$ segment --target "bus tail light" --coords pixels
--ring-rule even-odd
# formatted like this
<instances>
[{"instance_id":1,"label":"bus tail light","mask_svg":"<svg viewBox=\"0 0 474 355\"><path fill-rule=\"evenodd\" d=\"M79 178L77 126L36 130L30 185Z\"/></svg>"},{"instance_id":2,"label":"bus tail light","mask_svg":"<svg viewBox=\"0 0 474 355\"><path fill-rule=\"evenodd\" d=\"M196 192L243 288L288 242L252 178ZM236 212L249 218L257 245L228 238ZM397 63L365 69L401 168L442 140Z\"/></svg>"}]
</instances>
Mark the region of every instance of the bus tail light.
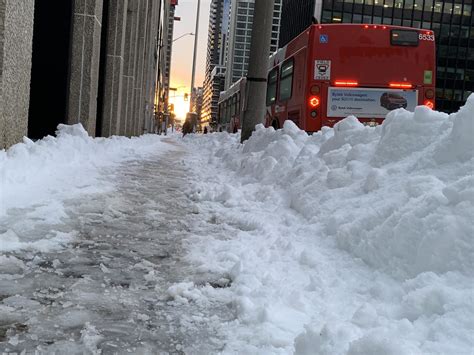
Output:
<instances>
[{"instance_id":1,"label":"bus tail light","mask_svg":"<svg viewBox=\"0 0 474 355\"><path fill-rule=\"evenodd\" d=\"M309 105L314 108L318 107L320 104L320 98L317 96L311 96L309 99Z\"/></svg>"},{"instance_id":2,"label":"bus tail light","mask_svg":"<svg viewBox=\"0 0 474 355\"><path fill-rule=\"evenodd\" d=\"M344 80L337 80L334 82L335 86L347 86L351 87L358 86L358 82L357 81L353 81L349 80L350 81Z\"/></svg>"},{"instance_id":3,"label":"bus tail light","mask_svg":"<svg viewBox=\"0 0 474 355\"><path fill-rule=\"evenodd\" d=\"M434 107L434 102L431 100L425 100L424 105L430 108L431 109L435 108Z\"/></svg>"},{"instance_id":4,"label":"bus tail light","mask_svg":"<svg viewBox=\"0 0 474 355\"><path fill-rule=\"evenodd\" d=\"M425 98L429 99L433 99L434 97L434 91L431 89L427 89L425 92Z\"/></svg>"},{"instance_id":5,"label":"bus tail light","mask_svg":"<svg viewBox=\"0 0 474 355\"><path fill-rule=\"evenodd\" d=\"M310 91L312 95L316 95L320 93L320 87L317 85L313 85L312 87L311 85Z\"/></svg>"},{"instance_id":6,"label":"bus tail light","mask_svg":"<svg viewBox=\"0 0 474 355\"><path fill-rule=\"evenodd\" d=\"M410 89L414 86L410 83L389 83L389 86L392 88L396 88L409 89L410 87Z\"/></svg>"}]
</instances>

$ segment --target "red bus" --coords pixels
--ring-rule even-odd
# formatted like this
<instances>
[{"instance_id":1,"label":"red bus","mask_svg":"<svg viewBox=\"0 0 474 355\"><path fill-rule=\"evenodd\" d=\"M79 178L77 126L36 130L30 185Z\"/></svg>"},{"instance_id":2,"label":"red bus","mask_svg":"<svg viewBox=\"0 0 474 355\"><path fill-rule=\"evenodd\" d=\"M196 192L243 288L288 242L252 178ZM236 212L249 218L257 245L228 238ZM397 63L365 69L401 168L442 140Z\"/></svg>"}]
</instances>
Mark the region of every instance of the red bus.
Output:
<instances>
[{"instance_id":1,"label":"red bus","mask_svg":"<svg viewBox=\"0 0 474 355\"><path fill-rule=\"evenodd\" d=\"M240 129L243 112L245 101L245 94L246 78L243 77L230 86L229 89L220 93L218 104L218 131L227 131L231 133L236 133Z\"/></svg>"},{"instance_id":2,"label":"red bus","mask_svg":"<svg viewBox=\"0 0 474 355\"><path fill-rule=\"evenodd\" d=\"M412 111L418 105L425 105L434 109L435 85L435 37L432 31L397 26L364 24L322 24L311 26L297 37L270 57L266 101L267 108L266 125L280 128L287 119L294 121L300 128L308 132L314 132L320 130L322 126L332 126L340 120L352 114L365 124L379 124L389 111L398 108L405 108Z\"/></svg>"}]
</instances>

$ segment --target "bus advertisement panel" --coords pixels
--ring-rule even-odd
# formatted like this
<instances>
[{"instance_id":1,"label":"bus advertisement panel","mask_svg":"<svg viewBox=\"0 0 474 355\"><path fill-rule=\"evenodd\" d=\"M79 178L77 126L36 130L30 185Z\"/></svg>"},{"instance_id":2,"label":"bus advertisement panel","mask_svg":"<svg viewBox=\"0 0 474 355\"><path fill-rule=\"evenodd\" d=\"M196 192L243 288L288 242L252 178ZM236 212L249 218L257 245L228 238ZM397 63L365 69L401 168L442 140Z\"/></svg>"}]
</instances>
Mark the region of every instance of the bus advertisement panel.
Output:
<instances>
[{"instance_id":1,"label":"bus advertisement panel","mask_svg":"<svg viewBox=\"0 0 474 355\"><path fill-rule=\"evenodd\" d=\"M389 111L399 108L403 108L408 110L413 111L418 104L418 90L375 89L373 88L349 88L329 87L327 105L327 117L344 117L352 115L369 118L379 118L383 119Z\"/></svg>"}]
</instances>

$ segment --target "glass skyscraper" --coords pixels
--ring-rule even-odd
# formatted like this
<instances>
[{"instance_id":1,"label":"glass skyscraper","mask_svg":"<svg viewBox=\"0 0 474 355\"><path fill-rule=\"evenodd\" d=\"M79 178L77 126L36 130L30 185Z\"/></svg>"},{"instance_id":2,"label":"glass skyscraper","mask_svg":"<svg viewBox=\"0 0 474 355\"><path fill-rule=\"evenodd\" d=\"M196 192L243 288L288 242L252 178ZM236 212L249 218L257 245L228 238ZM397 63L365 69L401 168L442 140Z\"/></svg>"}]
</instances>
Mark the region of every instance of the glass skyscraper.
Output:
<instances>
[{"instance_id":1,"label":"glass skyscraper","mask_svg":"<svg viewBox=\"0 0 474 355\"><path fill-rule=\"evenodd\" d=\"M472 0L439 1L435 0L283 0L283 7L281 25L280 46L283 46L312 23L367 23L397 25L434 30L436 36L437 54L437 71L436 108L441 111L452 112L457 110L474 90L474 19L472 9ZM299 12L303 7L306 11L303 17ZM307 11L307 7L311 7L311 11Z\"/></svg>"},{"instance_id":2,"label":"glass skyscraper","mask_svg":"<svg viewBox=\"0 0 474 355\"><path fill-rule=\"evenodd\" d=\"M254 6L254 0L232 0L231 6L229 27L228 32L228 37L229 41L226 50L226 70L225 89L227 89L235 82L247 74L248 61L249 59L252 33ZM272 21L272 29L270 49L269 53L272 53L278 49L278 43L280 28L281 0L274 0L274 9Z\"/></svg>"}]
</instances>

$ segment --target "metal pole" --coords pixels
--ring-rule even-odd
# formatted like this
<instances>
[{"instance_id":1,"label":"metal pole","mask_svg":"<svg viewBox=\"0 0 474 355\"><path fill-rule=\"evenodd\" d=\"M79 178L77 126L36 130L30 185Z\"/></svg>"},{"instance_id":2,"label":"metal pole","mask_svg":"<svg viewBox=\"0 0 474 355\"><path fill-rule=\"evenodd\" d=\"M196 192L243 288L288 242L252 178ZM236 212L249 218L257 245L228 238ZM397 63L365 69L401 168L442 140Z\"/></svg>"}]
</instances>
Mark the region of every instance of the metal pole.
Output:
<instances>
[{"instance_id":1,"label":"metal pole","mask_svg":"<svg viewBox=\"0 0 474 355\"><path fill-rule=\"evenodd\" d=\"M189 110L191 113L192 109L192 104L193 90L195 83L195 77L196 63L197 51L199 24L199 17L201 0L198 0L197 10L196 21L195 33L194 48L193 60L192 73L191 87L190 100L190 108Z\"/></svg>"},{"instance_id":2,"label":"metal pole","mask_svg":"<svg viewBox=\"0 0 474 355\"><path fill-rule=\"evenodd\" d=\"M194 35L194 33L190 32L188 33L186 33L174 39L173 38L173 42L174 42L188 35Z\"/></svg>"},{"instance_id":3,"label":"metal pole","mask_svg":"<svg viewBox=\"0 0 474 355\"><path fill-rule=\"evenodd\" d=\"M252 29L252 35L248 69L246 87L246 93L247 101L242 123L241 142L249 139L256 125L264 122L265 112L266 108L265 104L267 81L268 59L270 50L271 36L274 6L274 0L255 0L254 17Z\"/></svg>"}]
</instances>

